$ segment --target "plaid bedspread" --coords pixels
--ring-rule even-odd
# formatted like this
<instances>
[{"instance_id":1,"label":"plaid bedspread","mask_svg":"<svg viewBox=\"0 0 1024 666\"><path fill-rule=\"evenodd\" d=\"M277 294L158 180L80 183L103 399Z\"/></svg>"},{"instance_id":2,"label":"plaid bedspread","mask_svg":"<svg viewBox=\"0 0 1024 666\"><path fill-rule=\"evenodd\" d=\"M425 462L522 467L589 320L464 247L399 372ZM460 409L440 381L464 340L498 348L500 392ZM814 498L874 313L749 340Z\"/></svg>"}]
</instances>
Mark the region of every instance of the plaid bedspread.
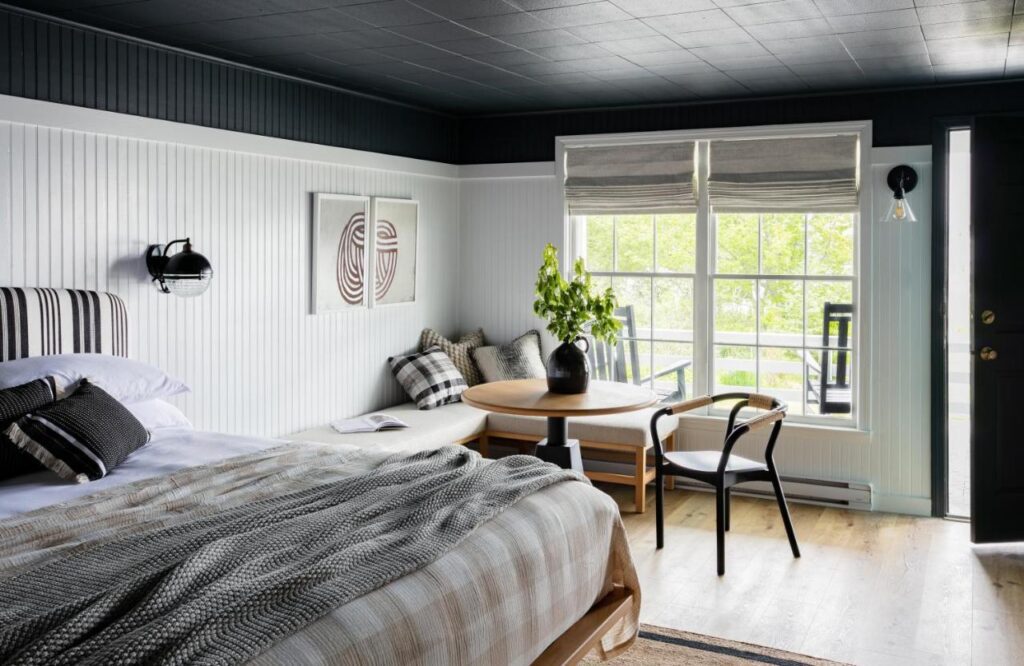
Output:
<instances>
[{"instance_id":1,"label":"plaid bedspread","mask_svg":"<svg viewBox=\"0 0 1024 666\"><path fill-rule=\"evenodd\" d=\"M581 483L554 485L528 497L483 525L454 549L423 568L344 605L270 647L254 660L258 663L528 663L617 582L636 589L636 580L615 505L603 494ZM0 581L28 567L109 541L210 515L246 503L331 482L375 468L381 457L365 453L340 453L329 448L294 445L115 489L59 507L51 507L0 523ZM631 642L637 628L635 615L609 635L603 647L611 653Z\"/></svg>"}]
</instances>

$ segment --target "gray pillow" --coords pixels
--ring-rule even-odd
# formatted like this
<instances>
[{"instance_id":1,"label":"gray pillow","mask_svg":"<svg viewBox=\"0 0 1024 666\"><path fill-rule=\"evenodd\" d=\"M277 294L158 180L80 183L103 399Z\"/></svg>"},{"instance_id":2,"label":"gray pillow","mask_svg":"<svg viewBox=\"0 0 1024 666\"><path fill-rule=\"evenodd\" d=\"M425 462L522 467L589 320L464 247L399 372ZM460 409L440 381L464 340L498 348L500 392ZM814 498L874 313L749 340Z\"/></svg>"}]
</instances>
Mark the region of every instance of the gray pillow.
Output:
<instances>
[{"instance_id":1,"label":"gray pillow","mask_svg":"<svg viewBox=\"0 0 1024 666\"><path fill-rule=\"evenodd\" d=\"M519 379L546 378L545 364L541 354L541 339L539 331L531 330L505 345L480 347L473 350L473 357L483 376L485 382Z\"/></svg>"}]
</instances>

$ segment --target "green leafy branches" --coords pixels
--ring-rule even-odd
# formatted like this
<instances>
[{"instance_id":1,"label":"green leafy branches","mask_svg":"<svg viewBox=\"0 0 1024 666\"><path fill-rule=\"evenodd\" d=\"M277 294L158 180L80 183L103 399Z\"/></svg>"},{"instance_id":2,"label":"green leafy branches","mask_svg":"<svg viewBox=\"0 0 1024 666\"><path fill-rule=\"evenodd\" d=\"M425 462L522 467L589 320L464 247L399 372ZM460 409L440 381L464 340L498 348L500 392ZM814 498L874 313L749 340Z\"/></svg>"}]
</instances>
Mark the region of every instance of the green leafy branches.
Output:
<instances>
[{"instance_id":1,"label":"green leafy branches","mask_svg":"<svg viewBox=\"0 0 1024 666\"><path fill-rule=\"evenodd\" d=\"M590 274L586 271L583 259L577 259L574 265L574 274L572 280L566 280L560 272L556 248L548 243L543 253L543 262L538 272L535 292L537 297L533 306L535 314L548 320L547 330L562 342L572 342L582 335L586 324L590 324L590 335L611 345L616 343L617 333L622 324L613 314L617 304L615 296L610 287L602 293L593 294Z\"/></svg>"}]
</instances>

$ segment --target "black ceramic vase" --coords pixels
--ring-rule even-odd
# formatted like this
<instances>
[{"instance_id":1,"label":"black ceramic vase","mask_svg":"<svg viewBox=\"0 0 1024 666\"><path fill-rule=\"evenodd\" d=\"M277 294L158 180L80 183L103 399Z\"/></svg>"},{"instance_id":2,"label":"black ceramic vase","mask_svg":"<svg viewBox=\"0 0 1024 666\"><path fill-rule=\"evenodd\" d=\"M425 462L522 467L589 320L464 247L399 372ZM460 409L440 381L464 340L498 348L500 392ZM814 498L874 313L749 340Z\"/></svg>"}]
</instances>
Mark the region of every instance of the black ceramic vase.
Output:
<instances>
[{"instance_id":1,"label":"black ceramic vase","mask_svg":"<svg viewBox=\"0 0 1024 666\"><path fill-rule=\"evenodd\" d=\"M587 355L589 348L589 340L581 337L572 342L563 342L549 355L546 366L548 390L553 393L566 394L576 394L585 393L588 387L590 371ZM585 344L582 349L579 345L580 341Z\"/></svg>"}]
</instances>

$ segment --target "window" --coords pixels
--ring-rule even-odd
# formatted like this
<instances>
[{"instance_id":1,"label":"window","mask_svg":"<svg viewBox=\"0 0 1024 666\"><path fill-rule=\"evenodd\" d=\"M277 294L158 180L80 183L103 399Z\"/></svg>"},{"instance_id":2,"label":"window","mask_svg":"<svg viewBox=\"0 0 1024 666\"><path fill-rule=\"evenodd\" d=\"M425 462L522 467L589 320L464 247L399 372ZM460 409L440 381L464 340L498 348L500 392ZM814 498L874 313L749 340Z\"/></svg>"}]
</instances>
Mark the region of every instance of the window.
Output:
<instances>
[{"instance_id":1,"label":"window","mask_svg":"<svg viewBox=\"0 0 1024 666\"><path fill-rule=\"evenodd\" d=\"M620 363L620 373L597 367L598 377L649 385L668 403L703 393L764 392L786 400L794 419L853 426L857 417L859 290L857 252L859 215L855 183L850 206L850 178L842 175L844 192L835 188L810 190L785 166L787 190L771 190L770 179L757 178L754 195L736 184L708 182L728 168L716 169L715 156L728 156L741 172L750 162L739 159L747 145L741 143L716 151L712 141L697 141L697 152L711 167L690 166L696 187L692 192L706 192L702 200L694 196L692 211L614 210L613 214L589 210L586 203L569 202L576 255L583 257L598 287L612 286L618 298L624 327L615 359L598 359L599 366ZM858 169L855 147L842 153L853 171ZM806 206L792 204L809 192ZM770 201L760 211L756 207L759 201ZM715 199L716 185L725 195ZM824 177L811 173L817 184Z\"/></svg>"},{"instance_id":2,"label":"window","mask_svg":"<svg viewBox=\"0 0 1024 666\"><path fill-rule=\"evenodd\" d=\"M612 286L620 302L622 375L598 373L604 378L651 385L666 401L681 400L693 385L694 301L693 297L696 266L696 214L669 214L600 215L584 217L580 232L585 258L599 288Z\"/></svg>"},{"instance_id":3,"label":"window","mask_svg":"<svg viewBox=\"0 0 1024 666\"><path fill-rule=\"evenodd\" d=\"M791 414L849 416L852 411L852 368L849 312L854 304L854 214L847 213L714 214L713 262L711 266L712 332L711 372L713 393L736 391L769 393L788 402Z\"/></svg>"}]
</instances>

